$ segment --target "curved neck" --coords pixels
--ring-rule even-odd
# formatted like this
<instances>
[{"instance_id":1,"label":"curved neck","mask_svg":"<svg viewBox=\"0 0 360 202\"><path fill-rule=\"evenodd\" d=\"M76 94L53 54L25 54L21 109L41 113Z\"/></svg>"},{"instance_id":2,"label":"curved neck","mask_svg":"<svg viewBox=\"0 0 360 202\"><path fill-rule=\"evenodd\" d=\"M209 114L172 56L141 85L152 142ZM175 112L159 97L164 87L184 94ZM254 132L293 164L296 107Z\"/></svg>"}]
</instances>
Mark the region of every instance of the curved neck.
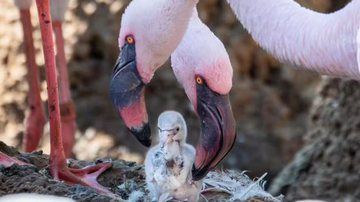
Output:
<instances>
[{"instance_id":1,"label":"curved neck","mask_svg":"<svg viewBox=\"0 0 360 202\"><path fill-rule=\"evenodd\" d=\"M357 49L357 53L358 55L357 54L358 60L357 58L358 62L358 68L360 72L360 30L359 28L358 34L356 40L358 45Z\"/></svg>"},{"instance_id":2,"label":"curved neck","mask_svg":"<svg viewBox=\"0 0 360 202\"><path fill-rule=\"evenodd\" d=\"M302 7L299 4L292 0L227 0L239 20L257 42L262 47L280 60L292 63L301 66L305 68L329 75L356 78L360 78L356 56L357 52L356 36L360 27L360 0L354 0L341 10L330 14L319 13Z\"/></svg>"}]
</instances>

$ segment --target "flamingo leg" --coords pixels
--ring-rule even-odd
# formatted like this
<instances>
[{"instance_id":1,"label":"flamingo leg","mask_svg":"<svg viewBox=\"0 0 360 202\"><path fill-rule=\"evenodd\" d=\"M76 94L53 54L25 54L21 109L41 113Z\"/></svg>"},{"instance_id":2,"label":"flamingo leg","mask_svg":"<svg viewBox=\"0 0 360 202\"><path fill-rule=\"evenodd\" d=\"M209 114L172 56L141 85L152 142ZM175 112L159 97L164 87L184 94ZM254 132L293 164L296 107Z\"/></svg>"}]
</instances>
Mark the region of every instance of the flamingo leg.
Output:
<instances>
[{"instance_id":1,"label":"flamingo leg","mask_svg":"<svg viewBox=\"0 0 360 202\"><path fill-rule=\"evenodd\" d=\"M26 152L31 152L35 150L38 145L42 135L45 122L45 116L40 94L39 72L36 64L35 57L35 51L33 43L32 28L30 10L28 9L20 10L20 16L23 28L24 35L25 49L27 68L27 79L29 84L28 103L30 107L30 112L26 119L25 124L25 132L23 140L23 147Z\"/></svg>"},{"instance_id":2,"label":"flamingo leg","mask_svg":"<svg viewBox=\"0 0 360 202\"><path fill-rule=\"evenodd\" d=\"M76 123L75 121L76 117L74 105L72 100L70 91L69 86L68 69L67 67L64 48L64 44L62 28L62 21L53 21L53 27L55 35L57 53L56 55L56 59L59 75L58 79L59 85L60 108L61 120L61 126L65 156L69 157L72 153L72 149L75 141Z\"/></svg>"},{"instance_id":3,"label":"flamingo leg","mask_svg":"<svg viewBox=\"0 0 360 202\"><path fill-rule=\"evenodd\" d=\"M46 70L46 77L48 89L48 102L50 125L50 142L51 146L50 157L50 172L55 179L63 180L69 183L75 184L75 183L93 187L99 192L110 196L114 196L109 190L98 183L96 179L100 174L111 166L111 163L103 163L81 169L76 169L67 167L66 162L65 155L62 142L61 129L60 112L59 101L58 84L56 74L56 68L54 46L52 35L53 31L50 12L50 4L49 0L36 0L36 2L40 24L43 48Z\"/></svg>"}]
</instances>

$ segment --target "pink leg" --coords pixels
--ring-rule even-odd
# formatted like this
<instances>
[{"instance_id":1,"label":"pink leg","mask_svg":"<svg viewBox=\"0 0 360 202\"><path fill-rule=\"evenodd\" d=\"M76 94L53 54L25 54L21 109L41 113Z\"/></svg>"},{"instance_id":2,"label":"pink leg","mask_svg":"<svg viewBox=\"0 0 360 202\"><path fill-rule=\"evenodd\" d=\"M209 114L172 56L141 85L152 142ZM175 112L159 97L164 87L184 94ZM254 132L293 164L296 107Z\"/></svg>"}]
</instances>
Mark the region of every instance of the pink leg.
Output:
<instances>
[{"instance_id":1,"label":"pink leg","mask_svg":"<svg viewBox=\"0 0 360 202\"><path fill-rule=\"evenodd\" d=\"M24 35L26 57L27 67L28 72L27 77L29 85L28 102L30 109L30 113L26 120L26 127L23 142L23 147L26 152L30 152L34 151L37 147L39 143L40 139L42 135L45 122L45 117L41 99L40 94L39 73L37 65L36 65L34 49L32 33L32 28L30 11L28 10L20 10L21 21L22 23Z\"/></svg>"},{"instance_id":2,"label":"pink leg","mask_svg":"<svg viewBox=\"0 0 360 202\"><path fill-rule=\"evenodd\" d=\"M2 152L0 152L0 165L2 165L6 167L9 167L14 164L23 165L28 165L27 163L20 161L15 158L9 156Z\"/></svg>"},{"instance_id":3,"label":"pink leg","mask_svg":"<svg viewBox=\"0 0 360 202\"><path fill-rule=\"evenodd\" d=\"M93 187L102 193L112 196L113 195L108 189L97 183L96 179L98 175L111 166L111 163L104 163L82 169L71 169L67 167L62 141L61 130L60 113L58 89L58 86L56 74L56 69L54 48L54 44L52 36L53 33L51 20L49 0L36 0L40 25L45 62L48 90L48 105L49 111L51 144L50 159L50 171L55 179L65 180L67 182L72 183L76 183Z\"/></svg>"},{"instance_id":4,"label":"pink leg","mask_svg":"<svg viewBox=\"0 0 360 202\"><path fill-rule=\"evenodd\" d=\"M59 75L58 82L59 80L59 91L60 103L61 125L64 151L66 156L69 157L72 153L72 149L74 144L76 128L75 118L76 118L75 110L72 99L71 100L71 95L69 87L68 70L66 62L64 47L62 28L62 22L58 21L53 21L53 27L55 34L57 52L56 57L57 64Z\"/></svg>"}]
</instances>

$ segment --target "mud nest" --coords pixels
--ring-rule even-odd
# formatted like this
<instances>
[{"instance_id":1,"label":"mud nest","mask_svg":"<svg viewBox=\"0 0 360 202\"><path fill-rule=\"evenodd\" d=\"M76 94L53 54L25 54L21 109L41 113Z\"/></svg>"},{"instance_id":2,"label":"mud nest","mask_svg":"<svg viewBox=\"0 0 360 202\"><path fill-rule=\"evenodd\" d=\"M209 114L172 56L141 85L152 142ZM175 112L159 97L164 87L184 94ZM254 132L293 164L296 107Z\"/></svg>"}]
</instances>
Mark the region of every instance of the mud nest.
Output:
<instances>
[{"instance_id":1,"label":"mud nest","mask_svg":"<svg viewBox=\"0 0 360 202\"><path fill-rule=\"evenodd\" d=\"M9 167L0 166L0 196L15 193L35 193L68 197L80 202L113 202L126 200L131 202L142 201L149 201L146 187L144 169L143 165L121 160L112 161L113 166L98 177L98 182L109 189L117 195L117 199L112 198L99 194L92 188L79 185L71 185L53 179L50 174L48 165L49 157L41 152L25 153L19 153L13 148L7 146L0 141L0 151L28 163L33 165L13 165ZM275 198L263 190L262 180L253 181L243 173L235 171L223 172L212 172L204 181L204 186L214 190L208 190L205 195L208 201L229 201L232 197L233 201L238 201L235 195L242 192L246 199L241 201L251 201L278 202L282 200L282 197ZM70 159L68 162L69 167L79 168L98 163L109 161L109 159L99 159L94 162L79 161ZM223 184L232 184L235 186L226 187L216 186ZM213 189L215 184L216 189ZM134 196L136 192L137 197Z\"/></svg>"}]
</instances>

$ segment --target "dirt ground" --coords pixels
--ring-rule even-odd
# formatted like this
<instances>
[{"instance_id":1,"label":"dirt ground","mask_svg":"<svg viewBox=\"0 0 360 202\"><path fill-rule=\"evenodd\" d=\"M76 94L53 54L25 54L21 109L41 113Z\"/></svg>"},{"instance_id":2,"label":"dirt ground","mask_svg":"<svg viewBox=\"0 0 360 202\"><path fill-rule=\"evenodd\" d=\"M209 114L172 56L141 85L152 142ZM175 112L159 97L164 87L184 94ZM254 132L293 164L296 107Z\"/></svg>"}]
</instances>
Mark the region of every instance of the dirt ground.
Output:
<instances>
[{"instance_id":1,"label":"dirt ground","mask_svg":"<svg viewBox=\"0 0 360 202\"><path fill-rule=\"evenodd\" d=\"M260 49L238 22L224 0L201 0L199 4L199 14L204 21L224 43L229 53L234 70L234 85L230 95L237 126L238 138L233 150L220 167L241 170L248 170L251 177L261 176L265 172L270 173L266 179L270 182L293 158L296 152L306 145L317 149L319 154L310 153L311 158L302 163L310 169L298 175L290 172L293 181L287 177L287 185L275 183L272 189L276 194L285 193L288 200L318 197L326 199L336 199L340 196L345 200L347 195L354 196L353 201L357 201L356 194L352 195L352 186L357 182L355 166L353 171L333 169L334 163L327 167L327 161L335 161L327 151L327 147L346 150L350 144L357 148L355 136L346 135L346 130L340 130L336 144L329 144L322 147L324 138L334 136L336 122L330 122L337 112L330 113L333 106L326 103L337 96L325 99L321 92L327 92L327 85L319 85L321 78L316 74L297 70L279 62ZM122 14L130 0L72 0L69 5L69 10L66 14L64 28L65 50L68 61L72 95L76 106L78 131L76 135L76 144L73 151L75 159L92 161L105 158L122 159L139 163L143 161L146 150L129 134L112 105L107 90L112 68L118 56L117 38ZM24 127L23 121L28 112L26 103L28 87L26 81L25 56L23 52L22 32L18 12L10 0L0 1L0 81L0 140L21 150L21 143ZM198 121L188 102L185 94L174 77L168 62L156 74L146 91L149 117L153 130L157 117L162 111L172 109L182 113L188 123L190 143L196 144L199 131ZM36 10L34 5L31 10L33 18L36 59L41 72L42 99L45 106L47 98L44 68ZM345 4L345 0L300 0L301 4L323 12L333 11ZM49 130L47 125L40 149L49 154ZM10 176L28 176L14 166L14 170L3 168L1 173ZM348 120L349 127L353 129L352 120L358 120L357 114L346 116L349 111L344 111L341 120ZM337 187L330 183L326 184L326 176L341 173L334 181L341 183ZM33 173L37 178L41 169L28 167L24 173ZM302 155L308 146L305 146L295 158L294 162ZM346 165L359 165L358 157L354 158L351 163ZM42 183L59 183L44 177ZM330 92L336 91L336 85L342 86L342 82L338 82ZM340 142L349 143L342 147L339 146ZM345 97L349 96L350 92L341 95ZM278 179L283 179L284 170ZM323 190L318 186L324 182ZM319 111L319 105L326 110ZM127 162L120 161L120 167ZM319 175L319 181L312 179ZM337 159L346 159L338 155ZM358 100L350 96L353 101ZM292 167L293 163L286 168ZM6 192L5 188L0 190Z\"/></svg>"}]
</instances>

